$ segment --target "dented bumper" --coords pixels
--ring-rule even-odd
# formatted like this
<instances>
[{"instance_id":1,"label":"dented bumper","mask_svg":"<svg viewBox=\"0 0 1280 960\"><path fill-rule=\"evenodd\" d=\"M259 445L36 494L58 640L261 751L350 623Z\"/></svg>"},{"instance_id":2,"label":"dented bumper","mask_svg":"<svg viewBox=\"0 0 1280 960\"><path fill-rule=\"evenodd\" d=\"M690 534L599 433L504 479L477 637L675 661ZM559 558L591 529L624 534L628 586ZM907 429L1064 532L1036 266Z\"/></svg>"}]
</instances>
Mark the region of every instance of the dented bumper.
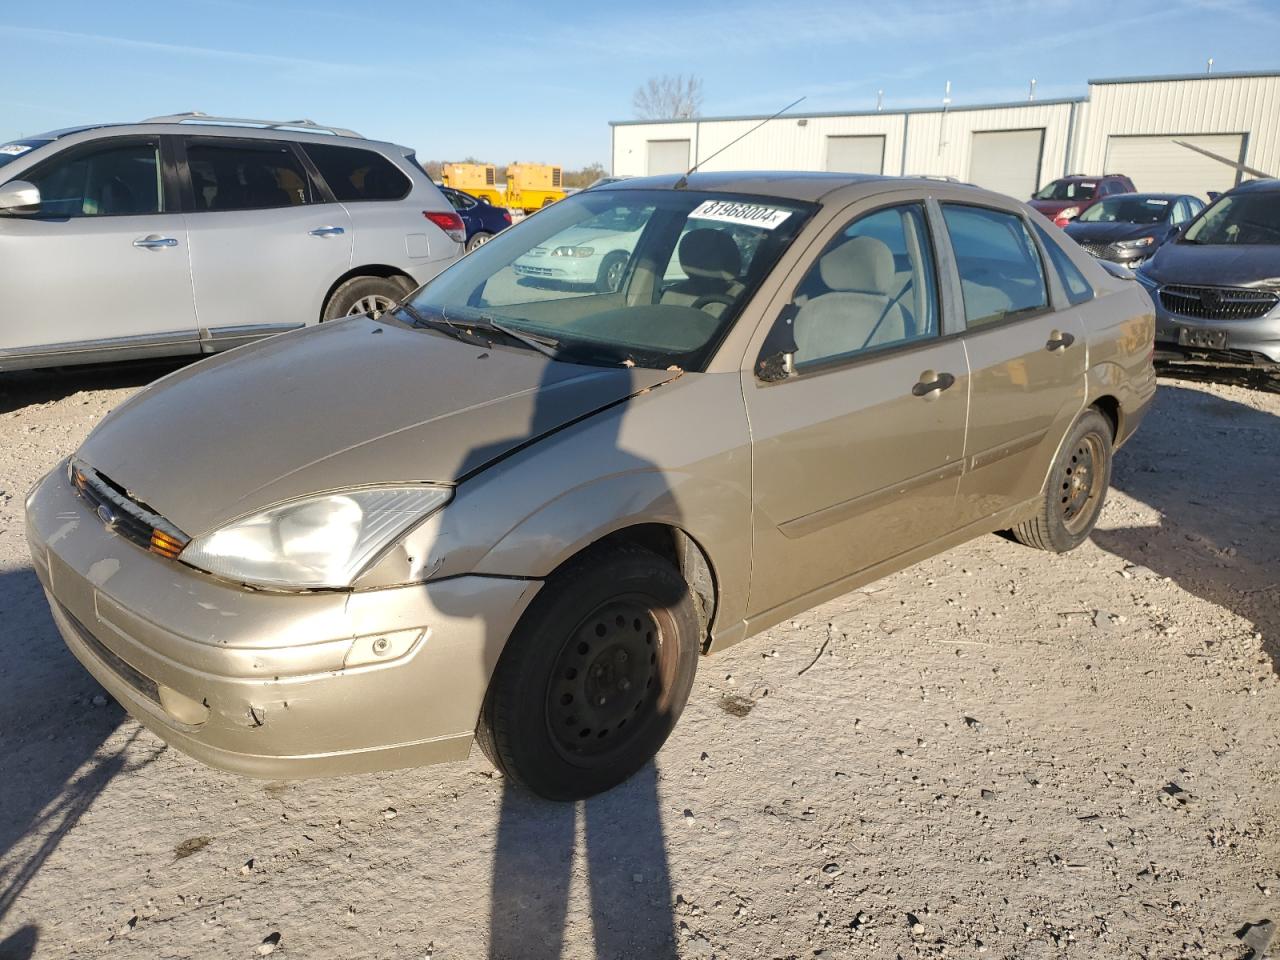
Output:
<instances>
[{"instance_id":1,"label":"dented bumper","mask_svg":"<svg viewBox=\"0 0 1280 960\"><path fill-rule=\"evenodd\" d=\"M305 777L403 767L466 757L488 681L507 638L541 583L531 580L469 576L410 586L359 592L276 593L243 589L145 551L107 529L71 487L62 470L55 470L38 484L27 501L27 529L33 563L48 596L55 621L70 650L131 715L170 744L215 767L259 777Z\"/></svg>"}]
</instances>

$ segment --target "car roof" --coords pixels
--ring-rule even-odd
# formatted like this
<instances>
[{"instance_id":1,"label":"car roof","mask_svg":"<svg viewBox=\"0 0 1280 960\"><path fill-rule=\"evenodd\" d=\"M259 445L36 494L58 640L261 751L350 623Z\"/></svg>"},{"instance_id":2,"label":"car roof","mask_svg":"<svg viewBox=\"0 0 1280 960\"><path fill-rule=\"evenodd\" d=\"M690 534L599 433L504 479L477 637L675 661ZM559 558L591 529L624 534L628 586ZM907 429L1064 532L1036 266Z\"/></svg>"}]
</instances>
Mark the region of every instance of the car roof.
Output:
<instances>
[{"instance_id":1,"label":"car roof","mask_svg":"<svg viewBox=\"0 0 1280 960\"><path fill-rule=\"evenodd\" d=\"M328 128L309 129L287 125L266 126L225 122L215 118L203 118L195 117L186 122L162 118L131 122L107 122L74 126L46 132L21 139L52 141L65 137L98 130L120 130L131 128L192 136L221 136L249 138L299 140L304 142L321 143L329 142L379 148L389 148L399 151L411 149L392 142L373 140L358 135L346 135L328 132Z\"/></svg>"},{"instance_id":2,"label":"car roof","mask_svg":"<svg viewBox=\"0 0 1280 960\"><path fill-rule=\"evenodd\" d=\"M676 174L646 177L633 177L597 188L603 190L683 189L698 191L759 195L806 202L817 201L838 190L854 186L865 186L872 193L879 189L899 189L906 184L917 184L927 187L937 185L938 178L893 176L864 174L799 171L740 171L736 172L697 172L683 176ZM979 193L986 193L975 186L948 181L951 185L965 187Z\"/></svg>"},{"instance_id":3,"label":"car roof","mask_svg":"<svg viewBox=\"0 0 1280 960\"><path fill-rule=\"evenodd\" d=\"M1230 191L1231 193L1252 192L1271 192L1280 191L1280 179L1256 179L1243 182Z\"/></svg>"}]
</instances>

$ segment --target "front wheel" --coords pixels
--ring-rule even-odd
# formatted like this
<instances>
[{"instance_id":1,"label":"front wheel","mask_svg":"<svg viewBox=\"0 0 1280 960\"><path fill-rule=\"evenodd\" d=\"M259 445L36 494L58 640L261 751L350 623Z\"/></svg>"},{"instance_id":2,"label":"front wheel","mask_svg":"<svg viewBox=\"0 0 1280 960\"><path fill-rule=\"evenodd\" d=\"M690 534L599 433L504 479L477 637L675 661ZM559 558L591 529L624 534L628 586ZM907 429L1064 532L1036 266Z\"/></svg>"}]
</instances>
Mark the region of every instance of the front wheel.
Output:
<instances>
[{"instance_id":1,"label":"front wheel","mask_svg":"<svg viewBox=\"0 0 1280 960\"><path fill-rule=\"evenodd\" d=\"M687 581L665 559L641 547L621 546L593 550L566 565L547 581L509 640L490 683L476 736L486 755L505 776L546 799L580 800L610 788L629 778L656 754L673 728L690 694L698 657L699 619Z\"/></svg>"},{"instance_id":2,"label":"front wheel","mask_svg":"<svg viewBox=\"0 0 1280 960\"><path fill-rule=\"evenodd\" d=\"M605 257L598 271L595 288L598 293L613 293L621 289L628 262L628 255L623 251L613 251Z\"/></svg>"},{"instance_id":3,"label":"front wheel","mask_svg":"<svg viewBox=\"0 0 1280 960\"><path fill-rule=\"evenodd\" d=\"M324 308L321 320L328 321L348 316L367 315L376 318L396 305L413 287L412 282L403 277L358 276L346 281L333 292Z\"/></svg>"},{"instance_id":4,"label":"front wheel","mask_svg":"<svg viewBox=\"0 0 1280 960\"><path fill-rule=\"evenodd\" d=\"M1025 545L1058 553L1068 552L1089 537L1098 519L1110 484L1113 446L1113 433L1110 421L1097 409L1091 408L1078 419L1054 461L1039 510L1035 517L1017 525L1010 531L1014 538Z\"/></svg>"}]
</instances>

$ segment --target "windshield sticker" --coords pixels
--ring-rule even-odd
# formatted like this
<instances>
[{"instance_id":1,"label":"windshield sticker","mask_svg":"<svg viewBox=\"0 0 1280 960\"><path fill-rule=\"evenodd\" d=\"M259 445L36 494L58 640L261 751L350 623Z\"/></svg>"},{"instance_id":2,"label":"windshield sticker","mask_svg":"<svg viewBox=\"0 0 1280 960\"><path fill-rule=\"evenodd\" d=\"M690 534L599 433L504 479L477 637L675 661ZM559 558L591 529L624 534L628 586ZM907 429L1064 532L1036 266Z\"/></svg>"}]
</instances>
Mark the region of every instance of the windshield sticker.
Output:
<instances>
[{"instance_id":1,"label":"windshield sticker","mask_svg":"<svg viewBox=\"0 0 1280 960\"><path fill-rule=\"evenodd\" d=\"M711 200L703 203L689 215L689 219L698 219L753 226L768 230L773 230L784 222L792 214L791 210L761 205L728 201Z\"/></svg>"},{"instance_id":2,"label":"windshield sticker","mask_svg":"<svg viewBox=\"0 0 1280 960\"><path fill-rule=\"evenodd\" d=\"M32 147L22 144L7 144L0 147L0 154L16 156L29 151Z\"/></svg>"},{"instance_id":3,"label":"windshield sticker","mask_svg":"<svg viewBox=\"0 0 1280 960\"><path fill-rule=\"evenodd\" d=\"M1149 198L1144 201L1146 205L1160 206L1164 206L1168 205L1170 201L1166 199Z\"/></svg>"}]
</instances>

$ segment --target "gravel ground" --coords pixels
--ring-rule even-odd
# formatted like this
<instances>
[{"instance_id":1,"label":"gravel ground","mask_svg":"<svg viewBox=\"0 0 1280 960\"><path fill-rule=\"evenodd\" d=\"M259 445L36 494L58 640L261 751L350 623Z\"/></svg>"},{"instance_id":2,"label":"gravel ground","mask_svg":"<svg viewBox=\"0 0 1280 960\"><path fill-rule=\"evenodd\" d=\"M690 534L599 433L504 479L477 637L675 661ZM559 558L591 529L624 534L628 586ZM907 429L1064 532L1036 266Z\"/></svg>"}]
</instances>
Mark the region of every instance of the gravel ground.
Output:
<instances>
[{"instance_id":1,"label":"gravel ground","mask_svg":"<svg viewBox=\"0 0 1280 960\"><path fill-rule=\"evenodd\" d=\"M573 808L507 790L477 751L467 763L321 782L257 782L208 770L165 746L128 719L61 646L26 555L21 514L24 491L107 412L158 371L150 368L4 377L0 397L0 957L119 957L654 958L1245 958L1244 926L1280 917L1280 497L1280 394L1165 379L1153 414L1116 463L1115 486L1094 541L1058 558L989 536L828 604L704 662L686 714L655 766L619 789Z\"/></svg>"}]
</instances>

